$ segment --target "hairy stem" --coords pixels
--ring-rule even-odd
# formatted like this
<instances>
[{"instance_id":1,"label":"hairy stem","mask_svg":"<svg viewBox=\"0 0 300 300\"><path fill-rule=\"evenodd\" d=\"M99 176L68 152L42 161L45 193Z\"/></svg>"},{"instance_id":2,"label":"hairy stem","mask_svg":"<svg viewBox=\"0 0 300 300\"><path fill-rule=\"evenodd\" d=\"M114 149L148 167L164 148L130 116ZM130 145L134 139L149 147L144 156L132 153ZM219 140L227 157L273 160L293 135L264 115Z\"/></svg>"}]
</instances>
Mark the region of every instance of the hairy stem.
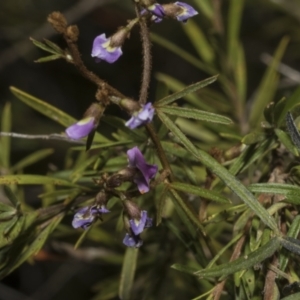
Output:
<instances>
[{"instance_id":1,"label":"hairy stem","mask_svg":"<svg viewBox=\"0 0 300 300\"><path fill-rule=\"evenodd\" d=\"M143 52L143 70L141 87L140 92L139 103L143 105L144 104L146 103L148 95L148 91L150 83L152 58L151 53L151 44L148 26L146 20L143 18L139 18L140 32L142 42ZM138 18L140 16L139 11L139 6L137 5L136 4L135 9Z\"/></svg>"}]
</instances>

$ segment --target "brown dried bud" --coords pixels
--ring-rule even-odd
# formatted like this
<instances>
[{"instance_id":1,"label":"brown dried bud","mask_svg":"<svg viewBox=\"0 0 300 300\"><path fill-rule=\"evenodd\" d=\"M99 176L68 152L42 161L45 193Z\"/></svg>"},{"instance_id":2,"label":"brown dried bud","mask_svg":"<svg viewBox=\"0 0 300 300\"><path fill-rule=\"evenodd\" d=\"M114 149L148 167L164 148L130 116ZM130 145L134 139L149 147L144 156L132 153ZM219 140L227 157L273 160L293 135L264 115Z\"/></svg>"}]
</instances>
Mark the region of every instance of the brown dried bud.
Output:
<instances>
[{"instance_id":1,"label":"brown dried bud","mask_svg":"<svg viewBox=\"0 0 300 300\"><path fill-rule=\"evenodd\" d=\"M72 26L68 26L67 29L67 34L70 39L74 42L76 42L78 39L79 34L79 30L77 26L75 25L70 25Z\"/></svg>"},{"instance_id":2,"label":"brown dried bud","mask_svg":"<svg viewBox=\"0 0 300 300\"><path fill-rule=\"evenodd\" d=\"M56 31L60 33L64 33L66 30L67 25L67 21L63 15L62 13L58 12L52 12L48 17L47 19L48 21L53 27Z\"/></svg>"},{"instance_id":3,"label":"brown dried bud","mask_svg":"<svg viewBox=\"0 0 300 300\"><path fill-rule=\"evenodd\" d=\"M140 110L141 108L140 104L136 101L129 99L121 99L121 102L120 100L119 105L123 108L130 114L131 114L136 111Z\"/></svg>"},{"instance_id":4,"label":"brown dried bud","mask_svg":"<svg viewBox=\"0 0 300 300\"><path fill-rule=\"evenodd\" d=\"M137 204L131 201L127 200L123 201L125 213L129 216L130 219L140 219L141 217L141 211Z\"/></svg>"}]
</instances>

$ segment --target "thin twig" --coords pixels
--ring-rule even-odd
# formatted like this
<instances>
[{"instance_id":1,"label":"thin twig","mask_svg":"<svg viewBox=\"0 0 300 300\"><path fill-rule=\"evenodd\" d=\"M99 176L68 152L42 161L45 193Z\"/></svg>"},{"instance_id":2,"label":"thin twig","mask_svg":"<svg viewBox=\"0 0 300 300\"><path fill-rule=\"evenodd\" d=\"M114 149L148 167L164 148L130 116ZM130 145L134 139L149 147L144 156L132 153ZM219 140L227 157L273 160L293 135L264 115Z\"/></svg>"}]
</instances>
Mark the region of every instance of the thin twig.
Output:
<instances>
[{"instance_id":1,"label":"thin twig","mask_svg":"<svg viewBox=\"0 0 300 300\"><path fill-rule=\"evenodd\" d=\"M80 140L75 140L71 139L65 135L61 134L57 134L41 135L34 135L18 133L10 132L0 132L0 138L1 136L17 138L30 139L37 139L52 140L56 140L65 141L71 143L75 143L84 145L85 143L84 141Z\"/></svg>"},{"instance_id":2,"label":"thin twig","mask_svg":"<svg viewBox=\"0 0 300 300\"><path fill-rule=\"evenodd\" d=\"M152 57L151 54L151 44L149 31L148 26L145 19L143 18L139 18L140 31L141 41L142 39L143 55L143 71L141 87L140 92L139 103L143 105L147 102L148 92L151 76ZM140 17L139 7L136 3L135 8L135 9L137 17Z\"/></svg>"}]
</instances>

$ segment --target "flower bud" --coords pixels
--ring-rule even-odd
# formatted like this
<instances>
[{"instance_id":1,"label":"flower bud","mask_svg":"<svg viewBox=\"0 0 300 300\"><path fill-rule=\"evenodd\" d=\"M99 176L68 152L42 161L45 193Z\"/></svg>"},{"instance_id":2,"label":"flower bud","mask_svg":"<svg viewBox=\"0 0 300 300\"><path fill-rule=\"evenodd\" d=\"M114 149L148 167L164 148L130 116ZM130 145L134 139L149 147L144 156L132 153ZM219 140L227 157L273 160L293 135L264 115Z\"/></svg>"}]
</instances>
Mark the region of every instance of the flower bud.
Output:
<instances>
[{"instance_id":1,"label":"flower bud","mask_svg":"<svg viewBox=\"0 0 300 300\"><path fill-rule=\"evenodd\" d=\"M177 21L185 22L190 18L198 14L198 12L191 6L183 2L174 2L176 3L172 3L163 5L163 9L166 16L173 18L179 20Z\"/></svg>"}]
</instances>

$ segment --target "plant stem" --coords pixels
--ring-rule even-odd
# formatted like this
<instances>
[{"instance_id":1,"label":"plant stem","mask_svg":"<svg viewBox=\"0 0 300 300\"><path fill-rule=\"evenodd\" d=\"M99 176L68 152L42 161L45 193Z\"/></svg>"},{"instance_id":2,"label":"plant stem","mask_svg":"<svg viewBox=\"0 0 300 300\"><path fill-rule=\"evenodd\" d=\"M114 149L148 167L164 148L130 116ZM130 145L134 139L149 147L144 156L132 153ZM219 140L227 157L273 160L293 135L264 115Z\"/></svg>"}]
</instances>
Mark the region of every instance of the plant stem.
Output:
<instances>
[{"instance_id":1,"label":"plant stem","mask_svg":"<svg viewBox=\"0 0 300 300\"><path fill-rule=\"evenodd\" d=\"M140 18L139 7L136 3L135 8L136 13L139 18L140 32L142 42L143 52L143 70L141 87L140 92L139 102L142 106L143 105L147 102L148 92L149 87L150 83L152 58L151 53L151 44L149 30L145 19L144 18Z\"/></svg>"}]
</instances>

